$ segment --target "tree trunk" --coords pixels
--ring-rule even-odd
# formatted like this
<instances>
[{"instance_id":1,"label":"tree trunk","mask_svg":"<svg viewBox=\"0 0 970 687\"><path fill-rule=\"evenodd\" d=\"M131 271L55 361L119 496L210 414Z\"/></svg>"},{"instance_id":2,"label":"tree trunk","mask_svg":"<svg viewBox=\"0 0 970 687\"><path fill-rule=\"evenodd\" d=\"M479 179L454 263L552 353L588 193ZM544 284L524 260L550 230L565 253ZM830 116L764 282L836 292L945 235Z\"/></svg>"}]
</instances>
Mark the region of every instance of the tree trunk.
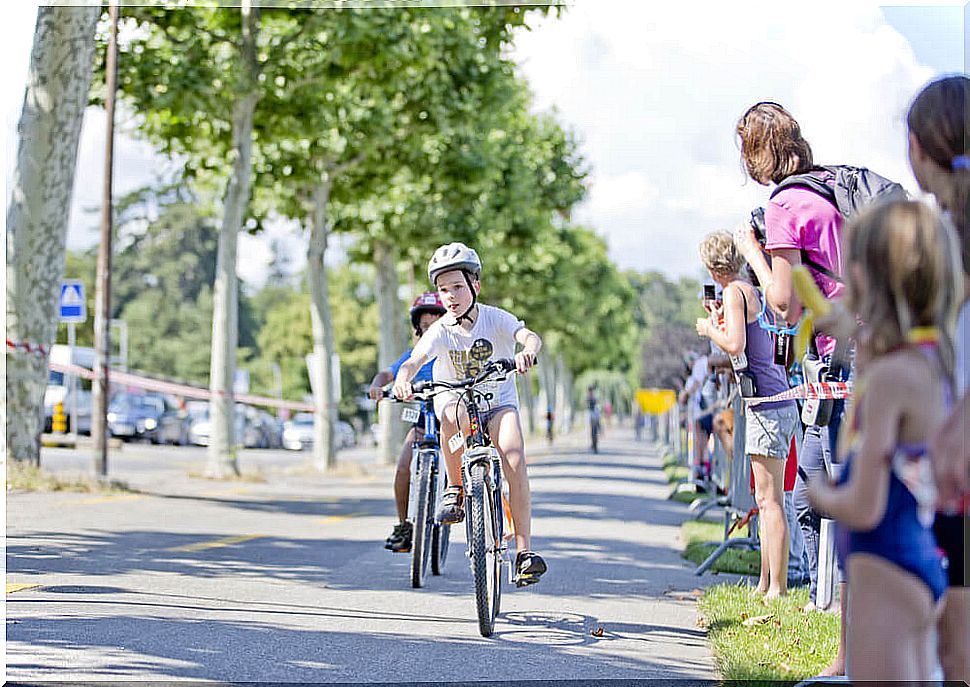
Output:
<instances>
[{"instance_id":1,"label":"tree trunk","mask_svg":"<svg viewBox=\"0 0 970 687\"><path fill-rule=\"evenodd\" d=\"M516 375L519 387L520 397L524 411L524 415L526 419L526 430L527 435L534 435L536 431L536 418L535 401L532 388L532 373L524 375Z\"/></svg>"},{"instance_id":2,"label":"tree trunk","mask_svg":"<svg viewBox=\"0 0 970 687\"><path fill-rule=\"evenodd\" d=\"M325 471L332 469L337 462L334 441L334 429L337 417L331 360L335 349L328 291L328 279L325 261L329 228L326 218L331 182L326 181L315 188L313 193L310 234L308 250L308 273L311 298L311 312L313 343L313 351L318 363L314 372L314 429L313 464L318 470Z\"/></svg>"},{"instance_id":3,"label":"tree trunk","mask_svg":"<svg viewBox=\"0 0 970 687\"><path fill-rule=\"evenodd\" d=\"M243 17L241 67L244 71L244 89L238 94L233 113L232 155L233 165L225 196L222 223L219 236L216 274L213 297L213 321L210 368L210 431L206 474L215 477L238 475L239 471L235 447L238 438L234 437L235 417L233 386L236 364L236 352L238 337L238 280L236 272L238 232L242 225L251 190L253 117L259 96L256 90L256 34L258 30L258 15L245 0L241 9Z\"/></svg>"},{"instance_id":4,"label":"tree trunk","mask_svg":"<svg viewBox=\"0 0 970 687\"><path fill-rule=\"evenodd\" d=\"M49 348L55 338L59 284L63 276L66 238L80 131L91 80L96 24L101 12L100 3L94 6L41 6L38 12L25 97L19 127L19 144L6 220L7 244L6 336L19 347L7 350L5 361L6 389L6 452L8 459L40 463L40 437L44 423L43 398L46 385Z\"/></svg>"},{"instance_id":5,"label":"tree trunk","mask_svg":"<svg viewBox=\"0 0 970 687\"><path fill-rule=\"evenodd\" d=\"M555 373L552 356L547 346L539 352L539 362L536 369L539 375L538 411L540 418L544 418L546 413L551 409L557 418L560 411L556 404L555 381Z\"/></svg>"},{"instance_id":6,"label":"tree trunk","mask_svg":"<svg viewBox=\"0 0 970 687\"><path fill-rule=\"evenodd\" d=\"M391 246L379 241L374 247L374 255L376 270L376 294L379 322L378 365L379 370L386 370L401 354L405 348L407 335L400 323L405 319L398 293L398 284L394 250ZM382 463L389 465L395 464L404 434L402 424L399 420L399 407L386 402L379 405L379 441L381 448Z\"/></svg>"},{"instance_id":7,"label":"tree trunk","mask_svg":"<svg viewBox=\"0 0 970 687\"><path fill-rule=\"evenodd\" d=\"M572 409L572 402L571 404L572 390L571 379L562 354L557 354L555 361L557 421L558 429L560 433L567 433L571 425Z\"/></svg>"}]
</instances>

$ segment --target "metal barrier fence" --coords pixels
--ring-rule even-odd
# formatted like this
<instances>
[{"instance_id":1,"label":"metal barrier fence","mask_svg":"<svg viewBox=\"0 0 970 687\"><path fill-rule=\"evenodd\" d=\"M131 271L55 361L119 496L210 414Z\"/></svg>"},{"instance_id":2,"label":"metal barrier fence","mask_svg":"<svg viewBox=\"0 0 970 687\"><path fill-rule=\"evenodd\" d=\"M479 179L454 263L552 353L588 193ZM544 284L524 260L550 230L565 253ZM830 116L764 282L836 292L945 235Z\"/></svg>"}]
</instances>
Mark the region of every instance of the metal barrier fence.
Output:
<instances>
[{"instance_id":1,"label":"metal barrier fence","mask_svg":"<svg viewBox=\"0 0 970 687\"><path fill-rule=\"evenodd\" d=\"M700 575L707 571L729 547L759 548L757 507L751 483L751 466L749 457L745 453L745 417L750 407L740 397L728 395L727 384L721 384L722 391L715 403L714 413L726 405L734 413L733 459L729 459L719 439L714 438L710 472L703 480L691 483L703 488L713 497L695 500L690 507L693 517L698 518L708 511L719 507L724 509L724 538L695 572ZM686 409L677 405L663 417L655 437L682 466L692 469L695 422L699 416L688 402ZM836 601L835 588L838 578L834 547L834 521L823 518L821 524L818 563L816 606L824 611ZM808 397L844 398L852 389L844 384L838 388L817 384L800 386L786 392L785 397L801 399ZM801 454L803 434L800 430L795 437L795 459ZM729 538L734 530L745 525L749 528L747 537ZM785 507L790 528L799 526ZM793 542L790 551L790 564L798 555Z\"/></svg>"}]
</instances>

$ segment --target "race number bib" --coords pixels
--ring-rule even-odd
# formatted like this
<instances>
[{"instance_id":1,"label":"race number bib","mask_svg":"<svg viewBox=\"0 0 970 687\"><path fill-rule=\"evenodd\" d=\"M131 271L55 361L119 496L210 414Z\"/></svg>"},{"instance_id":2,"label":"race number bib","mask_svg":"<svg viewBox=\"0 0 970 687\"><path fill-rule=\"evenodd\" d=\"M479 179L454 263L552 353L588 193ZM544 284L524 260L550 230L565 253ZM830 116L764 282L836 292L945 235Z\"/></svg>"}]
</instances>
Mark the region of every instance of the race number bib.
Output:
<instances>
[{"instance_id":1,"label":"race number bib","mask_svg":"<svg viewBox=\"0 0 970 687\"><path fill-rule=\"evenodd\" d=\"M464 442L464 438L461 432L459 431L451 437L448 441L448 446L451 452L453 453L463 446Z\"/></svg>"},{"instance_id":2,"label":"race number bib","mask_svg":"<svg viewBox=\"0 0 970 687\"><path fill-rule=\"evenodd\" d=\"M401 419L406 423L416 423L420 417L420 413L418 409L413 407L408 406L403 409L401 416Z\"/></svg>"}]
</instances>

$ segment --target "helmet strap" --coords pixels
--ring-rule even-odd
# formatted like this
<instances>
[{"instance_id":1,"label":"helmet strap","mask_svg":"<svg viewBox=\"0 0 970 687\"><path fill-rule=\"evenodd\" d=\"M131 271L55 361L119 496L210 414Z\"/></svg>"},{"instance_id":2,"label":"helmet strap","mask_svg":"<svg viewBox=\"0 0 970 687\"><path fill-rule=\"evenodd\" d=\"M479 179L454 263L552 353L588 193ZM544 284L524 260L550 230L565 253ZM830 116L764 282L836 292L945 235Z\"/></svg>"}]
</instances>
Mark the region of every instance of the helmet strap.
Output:
<instances>
[{"instance_id":1,"label":"helmet strap","mask_svg":"<svg viewBox=\"0 0 970 687\"><path fill-rule=\"evenodd\" d=\"M467 319L470 324L474 324L475 321L469 314L475 307L477 303L477 294L473 286L471 278L467 270L462 270L462 273L465 279L470 292L472 296L472 302L468 309L461 315L456 318L456 324L460 324Z\"/></svg>"}]
</instances>

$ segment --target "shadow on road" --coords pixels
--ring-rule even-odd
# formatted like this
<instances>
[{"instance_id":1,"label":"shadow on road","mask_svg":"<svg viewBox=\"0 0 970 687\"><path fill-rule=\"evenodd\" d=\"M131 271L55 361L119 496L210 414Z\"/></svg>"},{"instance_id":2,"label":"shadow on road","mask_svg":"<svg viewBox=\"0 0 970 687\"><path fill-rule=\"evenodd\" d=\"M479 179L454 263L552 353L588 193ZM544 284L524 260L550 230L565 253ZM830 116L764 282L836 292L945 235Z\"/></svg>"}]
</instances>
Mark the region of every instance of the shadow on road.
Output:
<instances>
[{"instance_id":1,"label":"shadow on road","mask_svg":"<svg viewBox=\"0 0 970 687\"><path fill-rule=\"evenodd\" d=\"M230 681L293 682L448 680L534 679L539 676L522 674L524 660L535 651L534 643L542 643L546 668L564 679L609 675L617 677L663 676L670 679L689 675L667 660L662 664L628 656L584 654L581 661L572 653L578 645L608 641L622 632L672 632L671 628L638 625L609 629L601 639L585 632L586 617L555 619L517 615L510 620L511 629L502 629L490 641L477 636L471 620L463 636L416 636L398 628L394 631L354 630L351 621L342 632L286 627L256 619L198 619L90 614L80 618L42 616L26 618L8 630L8 676L42 673L50 668L41 658L53 652L113 652L110 664L83 670L94 679L117 679L135 674L161 676L173 679L218 679ZM21 654L17 645L23 641L36 649L34 655ZM367 657L360 655L362 645L367 647Z\"/></svg>"}]
</instances>

